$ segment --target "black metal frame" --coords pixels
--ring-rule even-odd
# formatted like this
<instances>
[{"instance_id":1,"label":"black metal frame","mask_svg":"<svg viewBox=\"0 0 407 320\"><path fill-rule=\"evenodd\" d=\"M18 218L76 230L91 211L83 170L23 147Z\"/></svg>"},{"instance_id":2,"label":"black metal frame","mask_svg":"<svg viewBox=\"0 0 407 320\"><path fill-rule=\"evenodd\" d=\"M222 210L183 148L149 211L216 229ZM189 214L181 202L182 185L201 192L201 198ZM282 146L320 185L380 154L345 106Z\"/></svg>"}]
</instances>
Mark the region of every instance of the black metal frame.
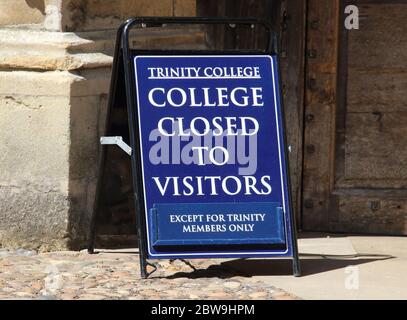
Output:
<instances>
[{"instance_id":1,"label":"black metal frame","mask_svg":"<svg viewBox=\"0 0 407 320\"><path fill-rule=\"evenodd\" d=\"M140 138L136 134L138 126L135 87L135 80L133 74L134 66L132 50L129 43L130 30L138 24L142 27L151 26L164 26L168 24L194 25L228 25L232 27L236 25L262 25L269 36L267 47L264 51L254 50L259 54L273 54L277 55L279 67L278 45L277 36L269 22L253 18L225 18L203 17L136 17L128 20L121 25L117 33L108 106L106 132L109 126L109 119L115 102L120 62L123 62L124 72L130 143L132 150L131 161L133 180L133 188L137 218L141 277L145 280L151 273L147 273L147 265L156 266L147 262L146 240L146 224L144 212L144 202L141 169L140 143ZM105 163L105 148L100 148L99 174L94 209L91 221L88 242L88 253L94 253L94 247L97 215L100 195L103 183L103 170ZM301 272L297 246L297 235L293 211L290 178L287 179L290 205L291 237L293 252L293 276L300 276ZM140 52L152 54L162 53L207 54L225 54L225 51L180 50L140 50ZM287 172L289 178L288 149L285 126L284 107L282 105L284 141ZM253 51L235 51L238 54L253 54ZM280 97L283 102L281 80L280 76Z\"/></svg>"}]
</instances>

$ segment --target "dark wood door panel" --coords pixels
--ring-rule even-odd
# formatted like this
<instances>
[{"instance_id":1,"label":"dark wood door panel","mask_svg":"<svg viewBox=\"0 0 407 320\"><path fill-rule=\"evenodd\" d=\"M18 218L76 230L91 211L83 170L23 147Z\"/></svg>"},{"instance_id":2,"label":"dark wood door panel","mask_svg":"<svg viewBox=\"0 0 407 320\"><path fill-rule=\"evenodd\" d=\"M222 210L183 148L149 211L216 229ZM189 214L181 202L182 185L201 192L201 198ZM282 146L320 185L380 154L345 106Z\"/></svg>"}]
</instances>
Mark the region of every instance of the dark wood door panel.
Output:
<instances>
[{"instance_id":1,"label":"dark wood door panel","mask_svg":"<svg viewBox=\"0 0 407 320\"><path fill-rule=\"evenodd\" d=\"M335 188L381 188L398 189L407 187L407 112L364 112L360 113L347 113L346 129L345 150L343 159L337 158L337 161L344 161L343 172L337 174L335 181Z\"/></svg>"},{"instance_id":2,"label":"dark wood door panel","mask_svg":"<svg viewBox=\"0 0 407 320\"><path fill-rule=\"evenodd\" d=\"M407 94L407 1L353 1L359 8L361 16L360 29L348 31L343 26L345 1L323 1L309 0L308 33L308 50L316 50L316 55L308 56L306 78L307 84L305 114L303 182L303 229L315 231L330 231L393 234L407 234ZM314 27L322 24L324 28Z\"/></svg>"},{"instance_id":3,"label":"dark wood door panel","mask_svg":"<svg viewBox=\"0 0 407 320\"><path fill-rule=\"evenodd\" d=\"M338 1L328 1L308 0L307 56L306 73L305 116L303 170L303 201L302 230L325 231L329 229L328 217L330 188L332 176L334 130L335 126L337 62L338 21L339 9Z\"/></svg>"}]
</instances>

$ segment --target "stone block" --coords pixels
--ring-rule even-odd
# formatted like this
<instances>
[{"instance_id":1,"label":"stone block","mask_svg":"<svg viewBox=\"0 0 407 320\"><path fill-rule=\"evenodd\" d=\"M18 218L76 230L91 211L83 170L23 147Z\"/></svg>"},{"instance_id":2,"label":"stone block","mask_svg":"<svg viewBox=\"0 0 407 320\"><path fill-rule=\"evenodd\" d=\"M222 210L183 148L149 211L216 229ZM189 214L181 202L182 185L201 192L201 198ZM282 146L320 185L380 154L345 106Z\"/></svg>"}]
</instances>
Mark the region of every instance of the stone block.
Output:
<instances>
[{"instance_id":1,"label":"stone block","mask_svg":"<svg viewBox=\"0 0 407 320\"><path fill-rule=\"evenodd\" d=\"M174 16L196 16L196 0L174 0Z\"/></svg>"},{"instance_id":2,"label":"stone block","mask_svg":"<svg viewBox=\"0 0 407 320\"><path fill-rule=\"evenodd\" d=\"M20 25L23 24L25 25L30 24L42 24L45 18L45 4L43 0L2 0L0 3L0 26Z\"/></svg>"},{"instance_id":3,"label":"stone block","mask_svg":"<svg viewBox=\"0 0 407 320\"><path fill-rule=\"evenodd\" d=\"M139 16L173 16L173 0L162 0L158 1L144 0L66 0L64 6L62 24L65 31L86 31L106 29L117 29L120 24L128 18Z\"/></svg>"},{"instance_id":4,"label":"stone block","mask_svg":"<svg viewBox=\"0 0 407 320\"><path fill-rule=\"evenodd\" d=\"M125 18L133 16L173 16L173 0L162 0L158 1L144 0L132 0L128 1L122 0L122 18Z\"/></svg>"},{"instance_id":5,"label":"stone block","mask_svg":"<svg viewBox=\"0 0 407 320\"><path fill-rule=\"evenodd\" d=\"M0 3L0 26L15 27L24 27L27 29L44 29L52 31L61 31L62 9L62 5L65 0L2 0Z\"/></svg>"},{"instance_id":6,"label":"stone block","mask_svg":"<svg viewBox=\"0 0 407 320\"><path fill-rule=\"evenodd\" d=\"M50 31L66 31L70 32L79 31L90 31L112 29L117 29L121 22L130 17L141 16L196 16L196 0L162 0L158 1L144 0L35 0L2 0L0 3L0 26L24 26L33 29L44 29Z\"/></svg>"},{"instance_id":7,"label":"stone block","mask_svg":"<svg viewBox=\"0 0 407 320\"><path fill-rule=\"evenodd\" d=\"M128 1L118 0L102 1L104 0L86 0L86 19L105 18L122 18L122 12L125 2L130 3L128 4L135 2L132 0Z\"/></svg>"},{"instance_id":8,"label":"stone block","mask_svg":"<svg viewBox=\"0 0 407 320\"><path fill-rule=\"evenodd\" d=\"M69 168L67 164L69 160L69 97L40 97L13 95L0 95L0 135L2 139L0 146L0 245L10 247L22 247L34 249L61 249L67 247L68 237L69 198L68 185Z\"/></svg>"},{"instance_id":9,"label":"stone block","mask_svg":"<svg viewBox=\"0 0 407 320\"><path fill-rule=\"evenodd\" d=\"M95 195L99 143L98 139L104 127L109 78L109 69L102 72L89 70L80 75L67 72L40 72L28 71L0 72L0 83L10 84L0 88L0 134L2 141L0 148L0 246L11 247L21 247L42 250L60 250L69 248L74 249L83 247L86 238Z\"/></svg>"}]
</instances>

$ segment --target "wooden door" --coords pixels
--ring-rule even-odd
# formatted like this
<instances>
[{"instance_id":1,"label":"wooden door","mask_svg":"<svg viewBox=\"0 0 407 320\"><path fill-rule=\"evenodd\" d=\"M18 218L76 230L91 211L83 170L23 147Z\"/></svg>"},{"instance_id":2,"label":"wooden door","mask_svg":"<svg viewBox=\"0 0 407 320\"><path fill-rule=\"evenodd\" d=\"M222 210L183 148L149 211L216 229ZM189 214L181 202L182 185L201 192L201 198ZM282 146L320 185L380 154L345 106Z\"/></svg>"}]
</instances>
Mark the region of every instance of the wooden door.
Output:
<instances>
[{"instance_id":1,"label":"wooden door","mask_svg":"<svg viewBox=\"0 0 407 320\"><path fill-rule=\"evenodd\" d=\"M351 1L360 9L360 30L348 30L344 28L344 13L345 1L333 0L308 0L308 13L305 112L302 214L302 230L407 235L407 1L377 0Z\"/></svg>"}]
</instances>

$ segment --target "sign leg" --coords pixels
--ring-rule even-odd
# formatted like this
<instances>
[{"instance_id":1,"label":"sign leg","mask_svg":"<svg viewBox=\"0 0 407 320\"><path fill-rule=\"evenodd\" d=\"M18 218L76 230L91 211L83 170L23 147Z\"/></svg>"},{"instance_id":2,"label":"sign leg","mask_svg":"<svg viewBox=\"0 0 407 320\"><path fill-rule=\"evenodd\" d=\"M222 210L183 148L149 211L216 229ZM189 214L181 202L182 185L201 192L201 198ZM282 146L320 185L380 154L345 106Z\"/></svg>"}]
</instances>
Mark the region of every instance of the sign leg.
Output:
<instances>
[{"instance_id":1,"label":"sign leg","mask_svg":"<svg viewBox=\"0 0 407 320\"><path fill-rule=\"evenodd\" d=\"M100 193L102 192L103 180L104 177L103 172L105 165L105 148L102 147L100 151L100 162L98 168L98 178L95 199L92 215L90 223L90 229L89 231L87 249L89 254L94 254L94 249L97 223L99 207Z\"/></svg>"},{"instance_id":2,"label":"sign leg","mask_svg":"<svg viewBox=\"0 0 407 320\"><path fill-rule=\"evenodd\" d=\"M87 250L89 254L94 254L94 247L95 237L96 221L95 223L96 218L94 217L92 217L91 225L89 233L89 238L88 243Z\"/></svg>"},{"instance_id":3,"label":"sign leg","mask_svg":"<svg viewBox=\"0 0 407 320\"><path fill-rule=\"evenodd\" d=\"M93 254L95 250L95 244L96 232L97 222L99 211L100 200L104 179L104 172L106 161L106 151L103 145L100 149L98 169L98 176L96 188L95 201L93 205L93 210L89 228L88 249L88 254ZM108 113L107 124L110 120L110 113L111 107L109 103L108 109Z\"/></svg>"},{"instance_id":4,"label":"sign leg","mask_svg":"<svg viewBox=\"0 0 407 320\"><path fill-rule=\"evenodd\" d=\"M301 277L301 269L299 260L298 256L295 256L293 259L293 275L296 277Z\"/></svg>"},{"instance_id":5,"label":"sign leg","mask_svg":"<svg viewBox=\"0 0 407 320\"><path fill-rule=\"evenodd\" d=\"M147 263L145 258L141 252L140 253L140 265L141 277L142 279L146 279L148 278L147 267Z\"/></svg>"}]
</instances>

